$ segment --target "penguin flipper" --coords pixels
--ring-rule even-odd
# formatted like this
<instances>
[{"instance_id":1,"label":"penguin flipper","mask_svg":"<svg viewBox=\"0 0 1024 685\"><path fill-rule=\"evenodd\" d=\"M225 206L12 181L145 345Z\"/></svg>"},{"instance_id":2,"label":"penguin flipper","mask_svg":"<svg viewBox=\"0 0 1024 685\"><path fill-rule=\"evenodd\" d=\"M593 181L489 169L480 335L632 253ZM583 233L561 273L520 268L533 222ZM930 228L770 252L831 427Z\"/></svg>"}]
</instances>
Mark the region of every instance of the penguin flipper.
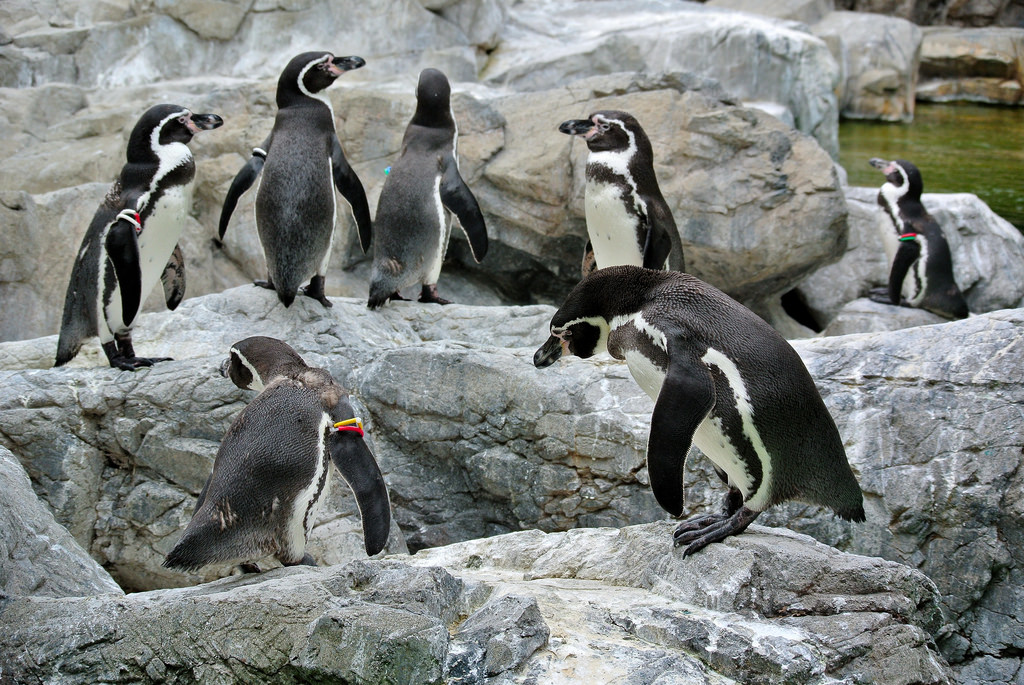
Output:
<instances>
[{"instance_id":1,"label":"penguin flipper","mask_svg":"<svg viewBox=\"0 0 1024 685\"><path fill-rule=\"evenodd\" d=\"M137 216L133 210L123 210L108 231L105 243L106 253L113 266L121 294L122 320L126 326L130 326L141 306L141 283L142 279L137 230L138 224L132 217Z\"/></svg>"},{"instance_id":2,"label":"penguin flipper","mask_svg":"<svg viewBox=\"0 0 1024 685\"><path fill-rule=\"evenodd\" d=\"M377 462L359 433L348 431L332 431L328 440L331 459L353 492L360 511L364 536L364 545L368 555L373 556L384 548L390 535L391 513L388 492ZM344 401L339 403L330 414L335 421L342 421L351 418L352 411Z\"/></svg>"},{"instance_id":3,"label":"penguin flipper","mask_svg":"<svg viewBox=\"0 0 1024 685\"><path fill-rule=\"evenodd\" d=\"M223 240L231 216L239 199L253 184L263 168L266 157L265 150L269 148L269 137L262 148L255 148L251 157L236 175L231 184L225 198L219 222L218 235L218 240Z\"/></svg>"},{"instance_id":4,"label":"penguin flipper","mask_svg":"<svg viewBox=\"0 0 1024 685\"><path fill-rule=\"evenodd\" d=\"M898 306L901 302L903 282L910 268L919 257L921 248L917 240L901 241L898 249L894 257L892 266L890 271L888 289L891 303Z\"/></svg>"},{"instance_id":5,"label":"penguin flipper","mask_svg":"<svg viewBox=\"0 0 1024 685\"><path fill-rule=\"evenodd\" d=\"M174 249L170 258L161 275L162 282L167 308L173 311L183 299L185 291L185 280L184 259L180 244L177 244Z\"/></svg>"},{"instance_id":6,"label":"penguin flipper","mask_svg":"<svg viewBox=\"0 0 1024 685\"><path fill-rule=\"evenodd\" d=\"M348 163L345 157L339 141L335 137L333 141L331 160L334 184L337 189L349 204L356 222L359 236L360 246L364 255L369 248L372 240L372 225L368 203L363 186L354 171Z\"/></svg>"},{"instance_id":7,"label":"penguin flipper","mask_svg":"<svg viewBox=\"0 0 1024 685\"><path fill-rule=\"evenodd\" d=\"M670 342L668 369L652 415L647 451L647 464L652 490L660 506L674 516L679 516L683 510L683 478L685 459L697 428L714 406L714 385L709 371L692 352Z\"/></svg>"},{"instance_id":8,"label":"penguin flipper","mask_svg":"<svg viewBox=\"0 0 1024 685\"><path fill-rule=\"evenodd\" d=\"M473 258L479 264L488 252L488 239L485 222L477 200L462 178L453 159L446 165L441 182L440 191L442 203L447 209L455 214L469 242Z\"/></svg>"},{"instance_id":9,"label":"penguin flipper","mask_svg":"<svg viewBox=\"0 0 1024 685\"><path fill-rule=\"evenodd\" d=\"M672 249L672 242L669 231L677 230L671 218L667 220L660 216L658 209L652 209L648 219L648 228L643 255L643 267L658 270L664 269ZM649 201L647 207L657 207L656 203Z\"/></svg>"}]
</instances>

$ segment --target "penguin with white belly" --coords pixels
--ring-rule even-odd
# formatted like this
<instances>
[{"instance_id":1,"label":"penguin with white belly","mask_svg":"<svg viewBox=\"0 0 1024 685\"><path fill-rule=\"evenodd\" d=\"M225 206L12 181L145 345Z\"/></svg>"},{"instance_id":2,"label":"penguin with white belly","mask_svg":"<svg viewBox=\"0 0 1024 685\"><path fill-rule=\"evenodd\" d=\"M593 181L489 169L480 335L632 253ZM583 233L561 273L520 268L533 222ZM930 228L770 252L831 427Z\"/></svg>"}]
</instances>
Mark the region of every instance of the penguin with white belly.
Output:
<instances>
[{"instance_id":1,"label":"penguin with white belly","mask_svg":"<svg viewBox=\"0 0 1024 685\"><path fill-rule=\"evenodd\" d=\"M391 516L387 488L375 459L364 441L362 423L354 415L345 390L325 370L307 366L295 350L280 340L257 335L234 344L220 371L239 387L261 392L232 423L220 446L211 475L197 501L192 520L162 565L166 567L193 571L212 563L241 564L245 570L259 570L255 562L272 555L285 565L316 564L304 549L328 484L328 472L332 461L355 495L362 519L365 551L371 556L383 550L389 537Z\"/></svg>"},{"instance_id":2,"label":"penguin with white belly","mask_svg":"<svg viewBox=\"0 0 1024 685\"><path fill-rule=\"evenodd\" d=\"M625 361L634 379L655 402L647 450L647 463L652 490L660 506L674 516L683 514L683 464L692 442L712 461L719 476L729 485L723 512L694 517L681 523L674 532L675 545L686 545L684 556L743 531L766 509L790 498L829 507L844 520L865 521L862 492L848 462L840 435L809 373L794 349L767 323L717 289L687 274L619 266L598 270L578 283L552 318L549 339L534 355L535 366L545 368L567 353L586 358L603 351Z\"/></svg>"},{"instance_id":3,"label":"penguin with white belly","mask_svg":"<svg viewBox=\"0 0 1024 685\"><path fill-rule=\"evenodd\" d=\"M671 211L660 190L654 170L652 146L646 134L635 117L624 111L596 111L588 119L564 121L558 128L562 133L583 136L589 150L586 169L585 210L588 238L583 263L583 276L588 275L594 269L626 264L655 269L685 270L685 265L680 237Z\"/></svg>"},{"instance_id":4,"label":"penguin with white belly","mask_svg":"<svg viewBox=\"0 0 1024 685\"><path fill-rule=\"evenodd\" d=\"M240 196L262 175L255 202L256 224L268 271L268 279L254 281L255 285L276 291L279 299L287 308L299 292L316 300L326 307L332 306L325 293L325 278L332 247L337 212L336 187L350 207L356 223L361 247L364 253L369 247L373 230L364 187L346 159L336 133L332 103L323 91L346 71L362 67L366 62L358 56L336 57L327 52L307 52L293 58L279 77L276 95L278 111L270 136L258 147L253 149L251 158L235 177L225 198L219 224L219 239L223 238ZM301 285L307 278L310 284L300 290Z\"/></svg>"},{"instance_id":5,"label":"penguin with white belly","mask_svg":"<svg viewBox=\"0 0 1024 685\"><path fill-rule=\"evenodd\" d=\"M473 259L479 264L488 250L488 238L483 217L475 196L462 178L459 170L457 148L457 129L450 103L451 88L446 76L438 69L425 69L420 74L417 89L417 108L403 136L401 156L391 167L381 191L375 218L374 253L368 307L375 310L390 300L402 300L400 289L415 285L421 285L420 302L448 304L438 293L437 284L451 232L451 215L455 214L468 240Z\"/></svg>"},{"instance_id":6,"label":"penguin with white belly","mask_svg":"<svg viewBox=\"0 0 1024 685\"><path fill-rule=\"evenodd\" d=\"M132 370L170 359L136 357L130 331L144 302L157 281L162 280L167 308L174 311L185 294L184 258L178 244L191 203L196 164L188 144L197 132L221 127L223 119L215 114L196 114L180 105L164 104L151 107L139 118L130 135L126 153L127 162L93 217L75 261L66 295L55 365L64 365L77 355L85 338L98 335L111 367Z\"/></svg>"},{"instance_id":7,"label":"penguin with white belly","mask_svg":"<svg viewBox=\"0 0 1024 685\"><path fill-rule=\"evenodd\" d=\"M890 264L889 287L872 290L868 296L876 302L922 308L949 319L960 319L969 315L967 303L954 278L951 251L938 223L926 210L921 201L923 184L920 172L915 165L905 160L888 161L873 157L868 163L886 175L886 182L879 188L878 203L886 214L879 227ZM904 301L904 290L908 294Z\"/></svg>"}]
</instances>

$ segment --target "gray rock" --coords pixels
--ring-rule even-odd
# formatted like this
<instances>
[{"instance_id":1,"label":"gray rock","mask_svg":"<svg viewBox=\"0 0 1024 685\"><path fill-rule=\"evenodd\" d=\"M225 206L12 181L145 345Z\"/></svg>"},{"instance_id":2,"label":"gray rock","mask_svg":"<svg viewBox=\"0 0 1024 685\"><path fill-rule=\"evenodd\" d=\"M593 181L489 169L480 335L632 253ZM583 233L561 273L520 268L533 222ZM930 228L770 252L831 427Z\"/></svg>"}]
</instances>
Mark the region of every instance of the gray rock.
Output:
<instances>
[{"instance_id":1,"label":"gray rock","mask_svg":"<svg viewBox=\"0 0 1024 685\"><path fill-rule=\"evenodd\" d=\"M95 562L65 529L56 522L52 514L33 492L28 476L10 451L0 446L0 560L0 597L80 597L123 592L106 571Z\"/></svg>"},{"instance_id":2,"label":"gray rock","mask_svg":"<svg viewBox=\"0 0 1024 685\"><path fill-rule=\"evenodd\" d=\"M946 323L948 320L926 310L878 303L866 298L860 298L847 303L842 307L821 333L825 336L836 336L860 333L871 333L896 330L918 326Z\"/></svg>"},{"instance_id":3,"label":"gray rock","mask_svg":"<svg viewBox=\"0 0 1024 685\"><path fill-rule=\"evenodd\" d=\"M813 27L814 33L825 40L830 46L841 70L843 87L839 101L840 115L849 118L910 122L913 118L918 70L921 57L922 32L916 25L904 19L849 12L832 12Z\"/></svg>"},{"instance_id":4,"label":"gray rock","mask_svg":"<svg viewBox=\"0 0 1024 685\"><path fill-rule=\"evenodd\" d=\"M1019 0L836 0L837 8L899 16L921 26L946 24L970 26L986 26L994 24L1005 26L1015 26L1019 24L1023 7Z\"/></svg>"},{"instance_id":5,"label":"gray rock","mask_svg":"<svg viewBox=\"0 0 1024 685\"><path fill-rule=\"evenodd\" d=\"M223 580L193 588L68 600L16 599L0 604L0 639L9 647L3 672L17 681L37 679L76 683L131 679L138 682L197 681L220 683L265 679L268 672L280 683L323 681L411 683L474 682L540 682L558 684L614 678L629 684L751 682L823 683L862 678L879 682L949 683L950 669L929 643L938 618L934 586L924 575L898 564L844 554L796 534L759 528L685 561L670 543L671 522L621 529L580 529L550 536L531 530L418 553L319 569L293 568Z\"/></svg>"},{"instance_id":6,"label":"gray rock","mask_svg":"<svg viewBox=\"0 0 1024 685\"><path fill-rule=\"evenodd\" d=\"M510 8L510 24L481 74L484 81L521 90L540 91L590 76L620 72L657 73L663 71L684 71L718 80L727 91L742 100L778 102L791 111L799 130L813 136L835 157L838 153L837 130L838 112L834 92L839 72L825 45L801 25L688 3L665 0L641 0L627 4L604 1L555 0L541 4L520 2Z\"/></svg>"},{"instance_id":7,"label":"gray rock","mask_svg":"<svg viewBox=\"0 0 1024 685\"><path fill-rule=\"evenodd\" d=\"M972 194L942 194L924 193L921 201L940 224L952 252L955 279L965 295L971 312L980 313L1024 306L1024 237L1008 222L997 215L983 202ZM850 187L845 190L849 214L849 236L846 252L838 262L825 266L806 279L797 289L814 318L826 328L846 305L863 296L873 287L885 286L888 281L888 265L878 230L879 223L887 220L876 202L877 188ZM851 328L856 317L834 330L846 333L893 329L888 325L858 330ZM893 315L897 314L910 325L920 325L927 320L892 308ZM871 308L867 311L882 313L883 309ZM865 312L859 303L854 311Z\"/></svg>"},{"instance_id":8,"label":"gray rock","mask_svg":"<svg viewBox=\"0 0 1024 685\"><path fill-rule=\"evenodd\" d=\"M805 24L813 24L821 20L834 9L832 0L709 0L703 4L709 7L727 9L768 16L791 21L801 22Z\"/></svg>"},{"instance_id":9,"label":"gray rock","mask_svg":"<svg viewBox=\"0 0 1024 685\"><path fill-rule=\"evenodd\" d=\"M1024 90L1024 63L1021 58L1024 48L1024 28L987 28L961 29L949 27L930 27L925 29L921 53L920 80L917 96L921 100L938 102L962 100L1009 105L1020 104Z\"/></svg>"}]
</instances>

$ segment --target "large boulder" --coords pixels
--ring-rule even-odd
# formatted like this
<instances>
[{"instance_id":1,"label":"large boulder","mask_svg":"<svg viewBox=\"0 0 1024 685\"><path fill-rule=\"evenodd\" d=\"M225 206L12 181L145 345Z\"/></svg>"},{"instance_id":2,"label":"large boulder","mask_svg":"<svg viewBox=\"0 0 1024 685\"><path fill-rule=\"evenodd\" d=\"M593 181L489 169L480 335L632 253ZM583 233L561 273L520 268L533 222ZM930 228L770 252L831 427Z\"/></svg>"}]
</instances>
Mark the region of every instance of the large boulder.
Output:
<instances>
[{"instance_id":1,"label":"large boulder","mask_svg":"<svg viewBox=\"0 0 1024 685\"><path fill-rule=\"evenodd\" d=\"M987 28L961 29L950 27L929 27L924 30L924 37L921 52L920 81L917 93L918 99L929 101L965 100L997 104L1012 105L1020 104L1024 90L1024 28Z\"/></svg>"},{"instance_id":2,"label":"large boulder","mask_svg":"<svg viewBox=\"0 0 1024 685\"><path fill-rule=\"evenodd\" d=\"M110 593L124 594L106 571L93 560L63 526L59 525L46 505L41 502L33 490L27 473L9 450L0 446L0 560L0 597L83 597Z\"/></svg>"},{"instance_id":3,"label":"large boulder","mask_svg":"<svg viewBox=\"0 0 1024 685\"><path fill-rule=\"evenodd\" d=\"M853 679L902 684L951 683L951 672L931 642L942 626L933 584L921 574L898 564L840 553L800 535L756 527L743 536L686 559L670 544L671 522L621 529L580 529L556 535L529 530L416 554L319 569L293 568L229 579L194 588L72 600L24 599L0 603L0 636L7 650L0 659L5 675L19 681L95 682L130 679L137 682L198 681L214 683L273 680L280 683L330 682L450 683L515 682L574 683L597 678L638 685L658 683L764 682L817 683Z\"/></svg>"},{"instance_id":4,"label":"large boulder","mask_svg":"<svg viewBox=\"0 0 1024 685\"><path fill-rule=\"evenodd\" d=\"M728 92L743 101L778 103L788 109L799 130L814 136L831 155L838 156L837 126L838 113L834 91L838 81L838 69L826 46L800 24L673 0L640 0L624 4L607 0L559 0L543 3L519 3L510 7L510 22L499 45L491 54L480 76L485 81L522 91L542 91L586 77L625 71L645 73L683 71L718 80Z\"/></svg>"},{"instance_id":5,"label":"large boulder","mask_svg":"<svg viewBox=\"0 0 1024 685\"><path fill-rule=\"evenodd\" d=\"M824 39L831 48L842 74L839 104L841 116L853 119L874 119L909 122L913 119L917 78L921 54L922 32L916 25L904 19L851 12L832 12L813 27L815 34Z\"/></svg>"},{"instance_id":6,"label":"large boulder","mask_svg":"<svg viewBox=\"0 0 1024 685\"><path fill-rule=\"evenodd\" d=\"M997 215L975 195L966 193L946 194L924 193L922 202L941 227L952 252L955 279L966 298L971 312L980 313L1024 306L1024 236L1011 224ZM834 264L826 265L806 279L796 290L820 328L827 328L845 306L863 296L872 288L888 285L889 266L879 231L880 224L887 230L889 220L877 203L877 188L847 187L846 196L849 212L849 237L844 255ZM908 325L919 325L937 320L909 315L892 308L893 319ZM881 323L859 330L848 327L854 320L849 319L840 330L844 333L891 329L893 325Z\"/></svg>"}]
</instances>

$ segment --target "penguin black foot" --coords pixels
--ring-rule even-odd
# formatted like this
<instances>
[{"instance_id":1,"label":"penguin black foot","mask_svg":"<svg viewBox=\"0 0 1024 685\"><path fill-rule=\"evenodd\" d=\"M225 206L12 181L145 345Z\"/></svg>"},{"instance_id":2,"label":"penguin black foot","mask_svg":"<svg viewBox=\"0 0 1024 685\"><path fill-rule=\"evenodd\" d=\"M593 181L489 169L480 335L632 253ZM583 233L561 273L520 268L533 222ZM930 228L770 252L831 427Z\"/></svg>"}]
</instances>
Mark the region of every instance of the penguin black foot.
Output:
<instances>
[{"instance_id":1,"label":"penguin black foot","mask_svg":"<svg viewBox=\"0 0 1024 685\"><path fill-rule=\"evenodd\" d=\"M252 573L261 573L261 570L257 564L250 562L239 564L239 568L242 572L247 574Z\"/></svg>"},{"instance_id":2,"label":"penguin black foot","mask_svg":"<svg viewBox=\"0 0 1024 685\"><path fill-rule=\"evenodd\" d=\"M888 288L881 287L870 289L867 295L870 300L878 303L897 306L906 306L905 301L894 303L890 298Z\"/></svg>"},{"instance_id":3,"label":"penguin black foot","mask_svg":"<svg viewBox=\"0 0 1024 685\"><path fill-rule=\"evenodd\" d=\"M409 299L404 297L397 291L389 295L382 297L379 295L371 295L367 304L368 308L374 310L378 309L386 303L392 301L406 301Z\"/></svg>"},{"instance_id":4,"label":"penguin black foot","mask_svg":"<svg viewBox=\"0 0 1024 685\"><path fill-rule=\"evenodd\" d=\"M437 284L431 285L422 285L421 294L418 301L422 303L436 303L442 305L452 304L452 301L439 297L437 289Z\"/></svg>"},{"instance_id":5,"label":"penguin black foot","mask_svg":"<svg viewBox=\"0 0 1024 685\"><path fill-rule=\"evenodd\" d=\"M312 278L308 286L300 288L300 292L305 296L312 298L318 301L325 307L330 308L334 306L327 298L325 294L324 287L325 277L317 275Z\"/></svg>"},{"instance_id":6,"label":"penguin black foot","mask_svg":"<svg viewBox=\"0 0 1024 685\"><path fill-rule=\"evenodd\" d=\"M307 552L304 555L300 561L288 563L282 562L283 566L295 566L300 565L317 567L318 565L313 557Z\"/></svg>"},{"instance_id":7,"label":"penguin black foot","mask_svg":"<svg viewBox=\"0 0 1024 685\"><path fill-rule=\"evenodd\" d=\"M143 367L149 367L159 362L174 360L169 357L155 358L135 357L130 341L119 340L118 342L110 342L103 344L103 350L111 367L123 370L129 370L133 371Z\"/></svg>"},{"instance_id":8,"label":"penguin black foot","mask_svg":"<svg viewBox=\"0 0 1024 685\"><path fill-rule=\"evenodd\" d=\"M270 290L277 290L273 283L270 279L264 280L258 280L260 279L252 281L254 286Z\"/></svg>"},{"instance_id":9,"label":"penguin black foot","mask_svg":"<svg viewBox=\"0 0 1024 685\"><path fill-rule=\"evenodd\" d=\"M684 557L699 551L709 544L723 540L727 537L738 534L747 528L758 516L760 512L753 511L745 507L742 507L732 515L716 514L701 516L681 523L676 529L673 535L674 546L688 545L683 552Z\"/></svg>"}]
</instances>

